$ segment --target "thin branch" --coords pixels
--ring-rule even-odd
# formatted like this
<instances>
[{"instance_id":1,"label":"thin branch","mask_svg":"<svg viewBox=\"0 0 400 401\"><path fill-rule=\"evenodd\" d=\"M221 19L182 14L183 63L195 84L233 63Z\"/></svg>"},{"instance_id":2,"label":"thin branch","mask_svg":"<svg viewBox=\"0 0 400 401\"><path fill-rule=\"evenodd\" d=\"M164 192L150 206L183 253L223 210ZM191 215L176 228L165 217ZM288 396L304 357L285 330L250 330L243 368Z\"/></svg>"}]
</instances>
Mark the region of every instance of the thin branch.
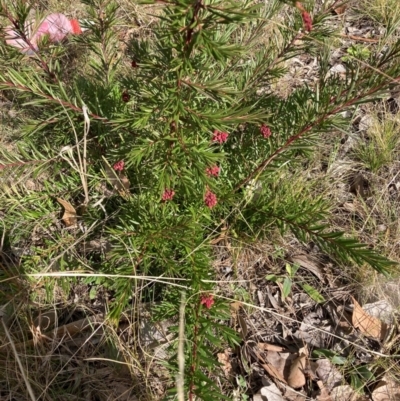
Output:
<instances>
[{"instance_id":1,"label":"thin branch","mask_svg":"<svg viewBox=\"0 0 400 401\"><path fill-rule=\"evenodd\" d=\"M301 138L301 137L312 129L320 124L330 117L349 107L353 105L358 101L362 99L366 98L372 95L382 89L387 83L386 81L380 85L370 90L366 93L363 93L359 95L339 106L327 113L322 116L302 129L301 131L296 134L291 136L283 145L274 152L266 159L259 164L248 176L241 181L235 186L234 191L235 192L245 185L257 175L263 171L278 155L282 153L294 142ZM332 104L339 98L343 95L343 91L342 93L335 97L331 99L329 103ZM392 80L392 82L400 82L400 76Z\"/></svg>"}]
</instances>

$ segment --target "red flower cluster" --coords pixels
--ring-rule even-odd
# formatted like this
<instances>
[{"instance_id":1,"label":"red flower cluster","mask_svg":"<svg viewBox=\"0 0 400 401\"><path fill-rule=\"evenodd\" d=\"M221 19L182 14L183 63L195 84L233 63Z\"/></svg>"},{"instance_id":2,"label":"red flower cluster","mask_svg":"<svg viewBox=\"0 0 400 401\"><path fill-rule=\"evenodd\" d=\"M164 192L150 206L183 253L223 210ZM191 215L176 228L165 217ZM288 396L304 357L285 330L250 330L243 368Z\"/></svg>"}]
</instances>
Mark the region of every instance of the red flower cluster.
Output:
<instances>
[{"instance_id":1,"label":"red flower cluster","mask_svg":"<svg viewBox=\"0 0 400 401\"><path fill-rule=\"evenodd\" d=\"M124 162L125 161L121 160L117 162L113 165L113 169L116 171L122 171L124 168Z\"/></svg>"},{"instance_id":2,"label":"red flower cluster","mask_svg":"<svg viewBox=\"0 0 400 401\"><path fill-rule=\"evenodd\" d=\"M271 135L271 131L269 127L264 124L262 124L260 128L260 131L264 138L269 138Z\"/></svg>"},{"instance_id":3,"label":"red flower cluster","mask_svg":"<svg viewBox=\"0 0 400 401\"><path fill-rule=\"evenodd\" d=\"M131 64L132 68L137 68L138 66L136 61L134 60L132 60Z\"/></svg>"},{"instance_id":4,"label":"red flower cluster","mask_svg":"<svg viewBox=\"0 0 400 401\"><path fill-rule=\"evenodd\" d=\"M220 170L220 169L216 164L215 166L207 168L206 170L206 174L211 177L211 176L216 177L218 177Z\"/></svg>"},{"instance_id":5,"label":"red flower cluster","mask_svg":"<svg viewBox=\"0 0 400 401\"><path fill-rule=\"evenodd\" d=\"M163 194L162 196L162 200L164 201L168 201L172 200L175 194L175 193L176 192L171 189L166 189Z\"/></svg>"},{"instance_id":6,"label":"red flower cluster","mask_svg":"<svg viewBox=\"0 0 400 401\"><path fill-rule=\"evenodd\" d=\"M207 191L205 195L204 200L204 201L207 207L211 209L212 208L217 204L217 198L215 194L208 190Z\"/></svg>"},{"instance_id":7,"label":"red flower cluster","mask_svg":"<svg viewBox=\"0 0 400 401\"><path fill-rule=\"evenodd\" d=\"M302 14L303 23L306 31L310 32L312 31L312 19L310 15L307 11L303 10L301 16Z\"/></svg>"},{"instance_id":8,"label":"red flower cluster","mask_svg":"<svg viewBox=\"0 0 400 401\"><path fill-rule=\"evenodd\" d=\"M227 141L228 137L228 133L219 131L218 130L214 130L212 140L214 142L218 142L221 144Z\"/></svg>"},{"instance_id":9,"label":"red flower cluster","mask_svg":"<svg viewBox=\"0 0 400 401\"><path fill-rule=\"evenodd\" d=\"M210 309L215 302L212 294L207 294L209 295L204 295L201 297L200 304L205 306L208 309Z\"/></svg>"}]
</instances>

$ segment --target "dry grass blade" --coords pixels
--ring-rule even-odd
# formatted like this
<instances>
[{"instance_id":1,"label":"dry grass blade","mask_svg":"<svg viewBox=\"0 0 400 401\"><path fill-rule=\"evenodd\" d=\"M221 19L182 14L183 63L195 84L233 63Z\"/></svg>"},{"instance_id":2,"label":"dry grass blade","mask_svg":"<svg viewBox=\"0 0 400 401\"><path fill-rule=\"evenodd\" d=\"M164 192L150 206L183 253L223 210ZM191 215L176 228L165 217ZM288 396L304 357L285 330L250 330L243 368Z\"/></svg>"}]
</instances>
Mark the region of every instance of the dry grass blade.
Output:
<instances>
[{"instance_id":1,"label":"dry grass blade","mask_svg":"<svg viewBox=\"0 0 400 401\"><path fill-rule=\"evenodd\" d=\"M101 314L99 314L86 318L67 324L49 332L42 335L40 340L51 340L60 339L66 336L68 338L69 338L83 331L93 327L96 324L102 324L104 320L104 316ZM16 350L21 350L27 347L33 346L36 342L34 340L30 340L25 342L16 344L15 345Z\"/></svg>"},{"instance_id":2,"label":"dry grass blade","mask_svg":"<svg viewBox=\"0 0 400 401\"><path fill-rule=\"evenodd\" d=\"M121 196L125 196L129 195L129 191L130 185L129 179L124 175L120 174L121 175L117 175L116 173L111 167L105 158L103 157L105 173L108 180L111 185L112 185L113 189L117 191Z\"/></svg>"},{"instance_id":3,"label":"dry grass blade","mask_svg":"<svg viewBox=\"0 0 400 401\"><path fill-rule=\"evenodd\" d=\"M185 292L182 292L181 302L179 314L179 332L178 355L178 361L179 371L176 378L177 393L178 397L178 401L185 401L184 388L184 375L185 359L184 355L185 329Z\"/></svg>"},{"instance_id":4,"label":"dry grass blade","mask_svg":"<svg viewBox=\"0 0 400 401\"><path fill-rule=\"evenodd\" d=\"M21 361L18 355L16 347L11 337L7 327L1 315L0 318L4 331L13 351L16 360L19 368L23 377L27 390L32 401L36 401L36 398L32 388L28 379Z\"/></svg>"}]
</instances>

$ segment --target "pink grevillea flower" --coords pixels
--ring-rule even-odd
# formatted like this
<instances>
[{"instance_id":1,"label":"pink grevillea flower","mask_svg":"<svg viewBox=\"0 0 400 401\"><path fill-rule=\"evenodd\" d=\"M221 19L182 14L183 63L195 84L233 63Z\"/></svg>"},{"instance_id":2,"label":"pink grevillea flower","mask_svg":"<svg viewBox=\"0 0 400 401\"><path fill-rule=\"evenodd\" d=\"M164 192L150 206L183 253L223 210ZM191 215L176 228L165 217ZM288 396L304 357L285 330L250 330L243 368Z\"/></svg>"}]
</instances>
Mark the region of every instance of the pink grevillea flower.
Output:
<instances>
[{"instance_id":1,"label":"pink grevillea flower","mask_svg":"<svg viewBox=\"0 0 400 401\"><path fill-rule=\"evenodd\" d=\"M269 127L264 124L262 124L260 128L260 131L264 138L269 138L271 135L271 131Z\"/></svg>"},{"instance_id":2,"label":"pink grevillea flower","mask_svg":"<svg viewBox=\"0 0 400 401\"><path fill-rule=\"evenodd\" d=\"M204 201L207 207L211 209L212 208L217 204L217 198L215 194L208 190L207 191L205 195L204 200Z\"/></svg>"},{"instance_id":3,"label":"pink grevillea flower","mask_svg":"<svg viewBox=\"0 0 400 401\"><path fill-rule=\"evenodd\" d=\"M312 31L312 19L310 15L307 11L303 10L301 16L302 14L303 23L306 31L310 32Z\"/></svg>"},{"instance_id":4,"label":"pink grevillea flower","mask_svg":"<svg viewBox=\"0 0 400 401\"><path fill-rule=\"evenodd\" d=\"M211 176L216 177L218 177L220 170L220 168L216 165L211 167L210 167L206 169L206 174L211 177Z\"/></svg>"},{"instance_id":5,"label":"pink grevillea flower","mask_svg":"<svg viewBox=\"0 0 400 401\"><path fill-rule=\"evenodd\" d=\"M221 144L227 141L228 137L228 133L219 131L218 130L214 130L212 140L213 142L217 142Z\"/></svg>"},{"instance_id":6,"label":"pink grevillea flower","mask_svg":"<svg viewBox=\"0 0 400 401\"><path fill-rule=\"evenodd\" d=\"M125 161L121 160L117 162L113 165L113 169L116 171L122 171L124 168L124 162Z\"/></svg>"},{"instance_id":7,"label":"pink grevillea flower","mask_svg":"<svg viewBox=\"0 0 400 401\"><path fill-rule=\"evenodd\" d=\"M168 201L172 200L175 194L175 193L176 192L171 189L166 189L163 194L162 196L162 200L164 201Z\"/></svg>"},{"instance_id":8,"label":"pink grevillea flower","mask_svg":"<svg viewBox=\"0 0 400 401\"><path fill-rule=\"evenodd\" d=\"M215 302L212 294L207 294L209 295L203 295L200 300L200 304L205 306L205 308L210 309Z\"/></svg>"}]
</instances>

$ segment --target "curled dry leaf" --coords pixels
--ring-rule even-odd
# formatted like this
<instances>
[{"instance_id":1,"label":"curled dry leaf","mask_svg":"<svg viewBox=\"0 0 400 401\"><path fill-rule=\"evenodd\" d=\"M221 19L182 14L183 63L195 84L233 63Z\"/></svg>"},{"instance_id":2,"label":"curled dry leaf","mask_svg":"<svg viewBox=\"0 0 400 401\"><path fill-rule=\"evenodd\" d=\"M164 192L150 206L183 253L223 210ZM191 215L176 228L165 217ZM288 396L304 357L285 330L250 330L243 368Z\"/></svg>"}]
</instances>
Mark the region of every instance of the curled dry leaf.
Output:
<instances>
[{"instance_id":1,"label":"curled dry leaf","mask_svg":"<svg viewBox=\"0 0 400 401\"><path fill-rule=\"evenodd\" d=\"M77 213L74 207L68 202L60 198L56 198L57 202L61 204L62 205L64 209L64 213L62 217L62 220L68 228L69 227L76 226L77 222Z\"/></svg>"},{"instance_id":2,"label":"curled dry leaf","mask_svg":"<svg viewBox=\"0 0 400 401\"><path fill-rule=\"evenodd\" d=\"M344 13L347 7L347 4L343 3L342 4L338 6L333 9L334 14L339 15L345 14Z\"/></svg>"},{"instance_id":3,"label":"curled dry leaf","mask_svg":"<svg viewBox=\"0 0 400 401\"><path fill-rule=\"evenodd\" d=\"M293 363L297 360L297 356L298 355L286 352L268 351L263 355L261 352L257 353L260 360L262 366L270 376L284 383L289 384L289 378L291 374ZM295 382L296 375L297 374L293 373L292 381Z\"/></svg>"},{"instance_id":4,"label":"curled dry leaf","mask_svg":"<svg viewBox=\"0 0 400 401\"><path fill-rule=\"evenodd\" d=\"M305 374L307 366L307 352L306 348L299 349L299 355L293 362L290 368L290 372L287 381L288 385L294 388L299 388L304 386L306 382Z\"/></svg>"},{"instance_id":5,"label":"curled dry leaf","mask_svg":"<svg viewBox=\"0 0 400 401\"><path fill-rule=\"evenodd\" d=\"M319 279L323 282L325 281L324 278L323 273L321 269L317 264L309 255L305 254L298 254L300 255L293 256L291 259L293 263L295 263L308 270L312 273Z\"/></svg>"},{"instance_id":6,"label":"curled dry leaf","mask_svg":"<svg viewBox=\"0 0 400 401\"><path fill-rule=\"evenodd\" d=\"M282 385L285 389L284 396L285 400L290 401L308 401L310 397L307 397L306 392L303 390L295 390L290 387L291 386L286 385Z\"/></svg>"},{"instance_id":7,"label":"curled dry leaf","mask_svg":"<svg viewBox=\"0 0 400 401\"><path fill-rule=\"evenodd\" d=\"M269 385L262 387L260 391L256 394L254 395L253 400L254 401L285 401L280 391L277 386L273 383L270 383Z\"/></svg>"},{"instance_id":8,"label":"curled dry leaf","mask_svg":"<svg viewBox=\"0 0 400 401\"><path fill-rule=\"evenodd\" d=\"M352 297L353 302L354 306L352 318L352 322L355 328L359 329L362 333L369 337L372 337L378 340L383 340L386 335L388 327L387 325L377 318L370 315L365 312L356 300Z\"/></svg>"},{"instance_id":9,"label":"curled dry leaf","mask_svg":"<svg viewBox=\"0 0 400 401\"><path fill-rule=\"evenodd\" d=\"M267 351L283 352L285 349L284 347L273 344L267 343L258 343L257 345L259 349Z\"/></svg>"}]
</instances>

